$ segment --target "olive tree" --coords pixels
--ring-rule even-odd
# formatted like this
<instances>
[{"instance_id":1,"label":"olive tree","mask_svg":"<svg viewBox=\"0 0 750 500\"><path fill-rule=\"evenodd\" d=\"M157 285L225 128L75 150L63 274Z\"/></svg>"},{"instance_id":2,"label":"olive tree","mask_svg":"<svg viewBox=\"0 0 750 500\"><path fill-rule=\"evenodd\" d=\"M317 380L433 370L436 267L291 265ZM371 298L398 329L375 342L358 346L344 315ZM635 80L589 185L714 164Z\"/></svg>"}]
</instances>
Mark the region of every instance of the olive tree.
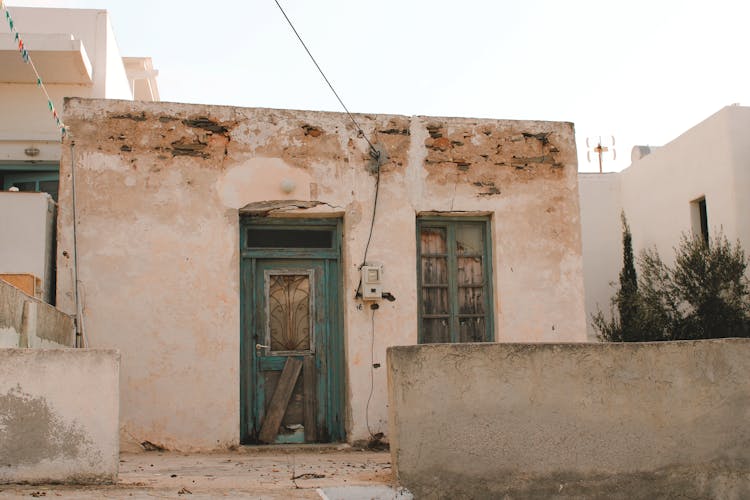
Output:
<instances>
[{"instance_id":1,"label":"olive tree","mask_svg":"<svg viewBox=\"0 0 750 500\"><path fill-rule=\"evenodd\" d=\"M672 265L665 264L655 248L644 250L639 257L640 278L636 273L633 260L632 237L626 218L623 213L623 267L620 273L619 287L611 301L610 319L599 310L592 318L600 340L614 342L697 339L750 336L750 289L747 276L748 260L739 242L731 244L722 233L709 241L687 234L682 234Z\"/></svg>"}]
</instances>

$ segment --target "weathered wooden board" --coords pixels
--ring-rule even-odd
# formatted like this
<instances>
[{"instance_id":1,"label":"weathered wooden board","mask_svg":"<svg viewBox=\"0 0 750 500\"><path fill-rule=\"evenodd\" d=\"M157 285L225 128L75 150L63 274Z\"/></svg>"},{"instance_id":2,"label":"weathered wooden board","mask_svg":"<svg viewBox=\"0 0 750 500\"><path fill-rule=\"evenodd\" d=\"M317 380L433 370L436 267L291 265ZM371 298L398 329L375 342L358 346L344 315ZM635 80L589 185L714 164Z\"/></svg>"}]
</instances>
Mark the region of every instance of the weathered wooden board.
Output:
<instances>
[{"instance_id":1,"label":"weathered wooden board","mask_svg":"<svg viewBox=\"0 0 750 500\"><path fill-rule=\"evenodd\" d=\"M305 356L303 364L304 398L304 418L305 442L315 442L317 439L317 428L316 415L317 411L316 394L315 360L314 356Z\"/></svg>"},{"instance_id":2,"label":"weathered wooden board","mask_svg":"<svg viewBox=\"0 0 750 500\"><path fill-rule=\"evenodd\" d=\"M292 357L288 357L285 363L280 379L272 397L270 405L263 422L259 435L259 441L266 443L274 443L282 420L302 367L302 360Z\"/></svg>"}]
</instances>

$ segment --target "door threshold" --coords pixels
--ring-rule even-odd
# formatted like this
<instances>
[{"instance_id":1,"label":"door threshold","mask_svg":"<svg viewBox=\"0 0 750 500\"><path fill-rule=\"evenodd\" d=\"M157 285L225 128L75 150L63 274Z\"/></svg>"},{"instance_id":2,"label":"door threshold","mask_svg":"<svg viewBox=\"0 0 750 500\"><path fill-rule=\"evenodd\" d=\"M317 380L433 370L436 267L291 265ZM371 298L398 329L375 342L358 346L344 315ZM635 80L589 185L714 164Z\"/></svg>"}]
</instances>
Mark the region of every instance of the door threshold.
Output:
<instances>
[{"instance_id":1,"label":"door threshold","mask_svg":"<svg viewBox=\"0 0 750 500\"><path fill-rule=\"evenodd\" d=\"M295 453L325 453L345 451L359 451L347 443L311 443L305 444L301 443L299 444L244 444L239 446L237 450L243 453L251 454L274 453L294 454Z\"/></svg>"}]
</instances>

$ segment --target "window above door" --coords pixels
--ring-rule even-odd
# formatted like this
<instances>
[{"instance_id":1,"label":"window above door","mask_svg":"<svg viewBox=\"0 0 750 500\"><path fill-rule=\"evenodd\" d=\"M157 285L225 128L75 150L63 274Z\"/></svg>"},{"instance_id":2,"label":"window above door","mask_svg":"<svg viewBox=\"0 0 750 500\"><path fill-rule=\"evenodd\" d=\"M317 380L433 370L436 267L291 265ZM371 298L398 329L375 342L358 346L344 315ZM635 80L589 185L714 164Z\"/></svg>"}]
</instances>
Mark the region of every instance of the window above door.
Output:
<instances>
[{"instance_id":1,"label":"window above door","mask_svg":"<svg viewBox=\"0 0 750 500\"><path fill-rule=\"evenodd\" d=\"M240 239L242 257L265 257L271 252L275 257L304 258L339 258L341 242L341 225L338 219L294 219L245 216L240 213L240 222L241 226Z\"/></svg>"}]
</instances>

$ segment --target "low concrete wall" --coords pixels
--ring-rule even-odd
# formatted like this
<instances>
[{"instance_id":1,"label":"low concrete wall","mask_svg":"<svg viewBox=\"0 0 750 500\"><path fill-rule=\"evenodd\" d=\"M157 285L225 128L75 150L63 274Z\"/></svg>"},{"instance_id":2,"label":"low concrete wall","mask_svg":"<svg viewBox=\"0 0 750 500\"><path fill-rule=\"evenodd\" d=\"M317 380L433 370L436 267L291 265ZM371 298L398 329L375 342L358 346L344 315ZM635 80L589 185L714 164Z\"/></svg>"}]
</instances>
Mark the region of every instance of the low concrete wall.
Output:
<instances>
[{"instance_id":1,"label":"low concrete wall","mask_svg":"<svg viewBox=\"0 0 750 500\"><path fill-rule=\"evenodd\" d=\"M119 461L119 397L119 353L111 350L67 349L0 349L0 483L17 482L53 482L96 483L116 481Z\"/></svg>"},{"instance_id":2,"label":"low concrete wall","mask_svg":"<svg viewBox=\"0 0 750 500\"><path fill-rule=\"evenodd\" d=\"M58 310L54 307L30 296L4 281L0 280L0 348L9 347L51 348L62 347L73 347L75 340L75 325L72 317Z\"/></svg>"},{"instance_id":3,"label":"low concrete wall","mask_svg":"<svg viewBox=\"0 0 750 500\"><path fill-rule=\"evenodd\" d=\"M749 498L750 490L750 338L702 341L623 344L466 344L393 347L388 350L390 437L394 471L399 481L419 498L548 497L631 497Z\"/></svg>"}]
</instances>

